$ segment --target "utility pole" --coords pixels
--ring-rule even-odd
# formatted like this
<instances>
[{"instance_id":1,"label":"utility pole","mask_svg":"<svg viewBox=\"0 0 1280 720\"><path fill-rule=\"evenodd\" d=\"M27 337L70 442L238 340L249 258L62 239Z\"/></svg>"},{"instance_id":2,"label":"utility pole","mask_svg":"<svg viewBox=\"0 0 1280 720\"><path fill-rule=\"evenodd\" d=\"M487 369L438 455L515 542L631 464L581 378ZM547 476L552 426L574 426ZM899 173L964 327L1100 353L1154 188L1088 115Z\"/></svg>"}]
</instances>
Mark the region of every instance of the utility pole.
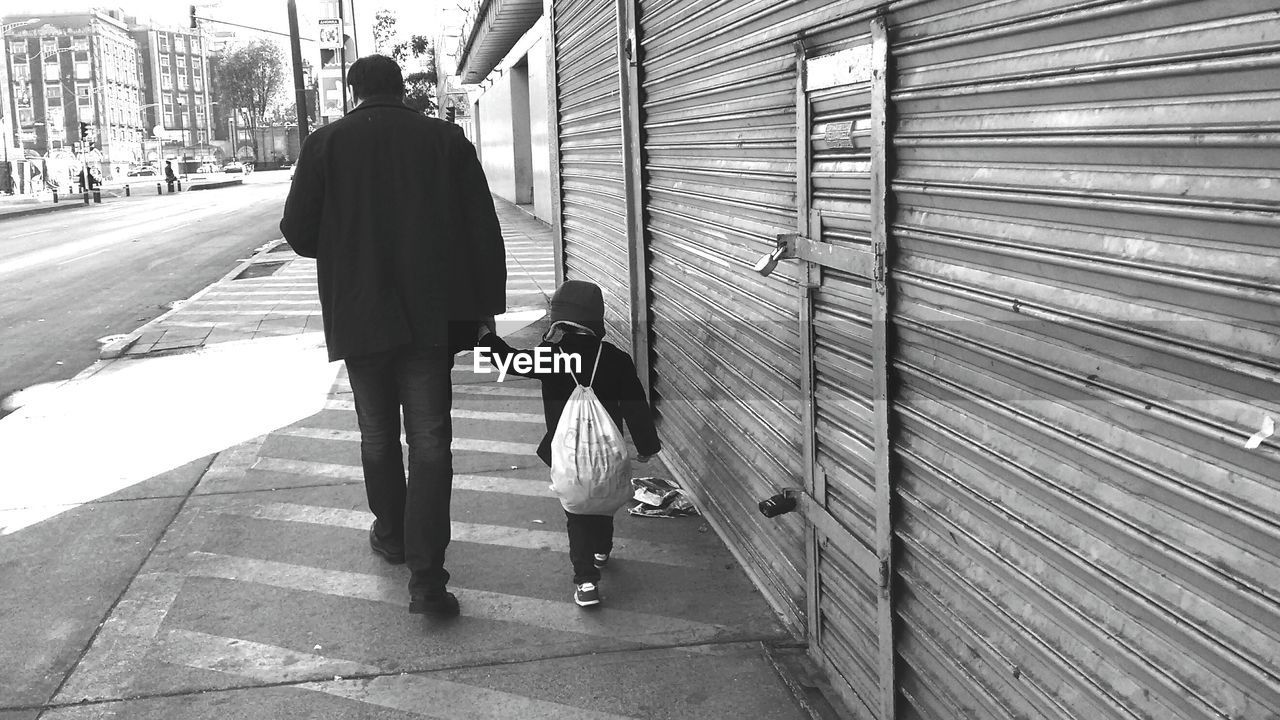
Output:
<instances>
[{"instance_id":1,"label":"utility pole","mask_svg":"<svg viewBox=\"0 0 1280 720\"><path fill-rule=\"evenodd\" d=\"M297 13L296 0L287 0L288 14L293 72L293 81L295 88L295 100L299 138L299 146L304 141L309 133L306 100L306 90L304 83L298 18Z\"/></svg>"},{"instance_id":2,"label":"utility pole","mask_svg":"<svg viewBox=\"0 0 1280 720\"><path fill-rule=\"evenodd\" d=\"M341 71L341 83L343 98L343 114L345 115L349 109L347 81L347 65L344 9L345 0L338 0L337 6L339 25L343 33L342 41L342 47L337 51L340 53Z\"/></svg>"}]
</instances>

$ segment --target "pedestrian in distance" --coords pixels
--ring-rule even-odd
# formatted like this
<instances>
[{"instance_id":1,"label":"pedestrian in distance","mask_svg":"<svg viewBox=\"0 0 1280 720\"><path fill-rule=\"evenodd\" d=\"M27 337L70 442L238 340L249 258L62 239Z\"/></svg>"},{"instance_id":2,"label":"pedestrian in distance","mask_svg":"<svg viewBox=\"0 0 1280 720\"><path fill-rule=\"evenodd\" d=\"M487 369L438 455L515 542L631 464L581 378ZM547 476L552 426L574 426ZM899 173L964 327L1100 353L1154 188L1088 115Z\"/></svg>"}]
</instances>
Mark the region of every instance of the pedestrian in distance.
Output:
<instances>
[{"instance_id":1,"label":"pedestrian in distance","mask_svg":"<svg viewBox=\"0 0 1280 720\"><path fill-rule=\"evenodd\" d=\"M167 190L170 194L173 192L175 183L177 179L171 161L166 161L164 171L167 186Z\"/></svg>"},{"instance_id":2,"label":"pedestrian in distance","mask_svg":"<svg viewBox=\"0 0 1280 720\"><path fill-rule=\"evenodd\" d=\"M474 148L458 126L421 114L405 105L403 72L393 59L375 54L356 60L346 76L358 104L348 115L309 134L301 149L279 229L289 244L301 256L315 258L326 343L330 361L344 360L349 375L360 433L360 451L368 505L375 518L367 535L372 550L390 563L405 563L409 570L409 612L445 616L458 614L458 600L447 588L446 551L450 538L450 501L452 482L451 370L456 352L473 347L481 324L505 310L506 267L503 238L488 185ZM402 413L409 458L407 483L400 439Z\"/></svg>"},{"instance_id":3,"label":"pedestrian in distance","mask_svg":"<svg viewBox=\"0 0 1280 720\"><path fill-rule=\"evenodd\" d=\"M538 457L551 467L553 439L570 396L579 385L590 386L616 427L621 431L624 419L638 454L635 460L645 462L662 450L650 406L630 355L605 339L603 294L597 285L583 281L566 281L555 293L550 303L549 326L537 350L514 349L495 333L492 325L483 328L478 347L487 348L494 362L514 374L540 380L547 431L537 449ZM613 550L614 514L582 514L565 510L576 605L586 607L600 604L600 575ZM577 357L576 367L568 363L539 363L539 356ZM521 372L517 367L530 368Z\"/></svg>"}]
</instances>

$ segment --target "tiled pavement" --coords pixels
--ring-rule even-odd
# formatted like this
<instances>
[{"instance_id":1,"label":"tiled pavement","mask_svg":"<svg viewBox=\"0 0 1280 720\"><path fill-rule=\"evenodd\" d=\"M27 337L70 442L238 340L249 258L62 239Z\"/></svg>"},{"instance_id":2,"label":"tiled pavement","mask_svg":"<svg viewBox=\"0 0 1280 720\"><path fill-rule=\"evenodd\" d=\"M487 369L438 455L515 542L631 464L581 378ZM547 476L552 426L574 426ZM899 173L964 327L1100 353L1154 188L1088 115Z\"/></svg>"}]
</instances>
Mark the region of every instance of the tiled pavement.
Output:
<instances>
[{"instance_id":1,"label":"tiled pavement","mask_svg":"<svg viewBox=\"0 0 1280 720\"><path fill-rule=\"evenodd\" d=\"M532 453L543 428L537 383L473 373L464 353L454 370L454 452L453 535L448 564L462 607L462 617L443 622L407 615L406 570L385 564L367 548L368 514L359 467L358 437L348 380L340 369L321 412L220 452L192 488L168 528L40 719L93 718L594 718L808 718L807 714L773 666L771 647L792 640L727 550L701 518L657 519L619 515L615 555L601 584L604 606L593 612L573 605L562 510L547 488L546 470ZM138 333L121 362L198 345L314 331L319 320L312 262L281 251L265 252ZM544 226L499 200L509 256L510 307L541 307L554 287L549 233ZM541 323L509 336L517 345L536 342ZM268 276L243 271L282 259Z\"/></svg>"}]
</instances>

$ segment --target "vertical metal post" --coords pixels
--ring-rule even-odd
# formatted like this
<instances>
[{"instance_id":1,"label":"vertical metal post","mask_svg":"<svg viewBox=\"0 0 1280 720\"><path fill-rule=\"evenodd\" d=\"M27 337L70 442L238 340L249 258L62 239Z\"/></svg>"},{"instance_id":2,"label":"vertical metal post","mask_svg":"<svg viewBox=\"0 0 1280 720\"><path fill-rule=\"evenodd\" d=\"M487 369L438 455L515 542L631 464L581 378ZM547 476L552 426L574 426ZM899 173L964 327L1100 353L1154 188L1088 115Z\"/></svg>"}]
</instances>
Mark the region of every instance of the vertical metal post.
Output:
<instances>
[{"instance_id":1,"label":"vertical metal post","mask_svg":"<svg viewBox=\"0 0 1280 720\"><path fill-rule=\"evenodd\" d=\"M338 0L337 7L340 31L342 38L342 45L338 50L340 57L341 73L340 84L342 89L343 105L343 111L344 115L348 112L349 108L347 80L347 61L345 49L345 34L346 32L344 14L344 0Z\"/></svg>"},{"instance_id":2,"label":"vertical metal post","mask_svg":"<svg viewBox=\"0 0 1280 720\"><path fill-rule=\"evenodd\" d=\"M309 133L301 51L300 46L300 39L296 0L288 0L287 6L290 37L291 55L293 70L293 81L295 88L295 102L300 146ZM238 138L232 136L233 158L235 157ZM235 122L233 109L232 123L234 132Z\"/></svg>"},{"instance_id":3,"label":"vertical metal post","mask_svg":"<svg viewBox=\"0 0 1280 720\"><path fill-rule=\"evenodd\" d=\"M637 41L638 13L637 0L616 0L619 85L623 142L624 197L626 204L630 315L632 355L638 376L647 394L651 389L651 363L649 343L647 257L643 217L643 172L638 81L639 50Z\"/></svg>"},{"instance_id":4,"label":"vertical metal post","mask_svg":"<svg viewBox=\"0 0 1280 720\"><path fill-rule=\"evenodd\" d=\"M825 484L819 481L816 469L815 422L813 398L813 367L812 288L820 279L820 269L806 262L802 281L797 289L800 327L799 337L801 364L800 371L799 410L802 427L802 466L805 491L819 507L825 507ZM808 237L812 229L810 214L810 175L809 109L806 72L807 48L803 42L796 42L795 47L796 71L796 147L797 169L796 180L797 230L800 235ZM809 645L815 648L820 642L820 629L818 559L819 538L817 525L811 522L806 533L806 629Z\"/></svg>"},{"instance_id":5,"label":"vertical metal post","mask_svg":"<svg viewBox=\"0 0 1280 720\"><path fill-rule=\"evenodd\" d=\"M548 127L547 132L550 160L550 173L553 237L553 257L555 268L555 280L557 287L565 281L563 235L563 214L560 164L559 124L557 42L556 27L557 22L555 0L544 0L544 15L547 19L547 44ZM473 117L478 151L481 132L482 118L477 104Z\"/></svg>"},{"instance_id":6,"label":"vertical metal post","mask_svg":"<svg viewBox=\"0 0 1280 720\"><path fill-rule=\"evenodd\" d=\"M355 0L346 0L350 2L351 16L351 35L353 42L353 51L358 59L360 56L358 42L358 34L356 26L355 11Z\"/></svg>"},{"instance_id":7,"label":"vertical metal post","mask_svg":"<svg viewBox=\"0 0 1280 720\"><path fill-rule=\"evenodd\" d=\"M870 194L871 238L875 263L872 285L872 347L874 442L874 455L876 486L876 507L875 548L879 561L881 579L877 607L878 645L878 662L881 716L890 720L896 717L896 653L894 627L893 580L895 574L893 560L893 487L890 423L888 296L888 188L887 171L888 139L888 40L884 17L876 17L871 22L872 51L871 104L871 190Z\"/></svg>"}]
</instances>

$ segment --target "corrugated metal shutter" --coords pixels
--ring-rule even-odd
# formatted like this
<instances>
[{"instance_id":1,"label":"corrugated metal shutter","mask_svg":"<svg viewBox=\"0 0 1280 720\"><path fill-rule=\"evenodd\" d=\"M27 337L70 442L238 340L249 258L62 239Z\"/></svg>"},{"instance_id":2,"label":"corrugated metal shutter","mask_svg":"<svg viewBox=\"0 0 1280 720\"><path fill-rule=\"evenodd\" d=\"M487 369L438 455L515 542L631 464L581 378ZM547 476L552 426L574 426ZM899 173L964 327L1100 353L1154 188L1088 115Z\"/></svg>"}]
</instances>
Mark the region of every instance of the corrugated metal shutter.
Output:
<instances>
[{"instance_id":1,"label":"corrugated metal shutter","mask_svg":"<svg viewBox=\"0 0 1280 720\"><path fill-rule=\"evenodd\" d=\"M623 349L631 349L631 301L627 225L626 176L623 159L624 146L619 71L619 28L616 0L570 0L555 3L553 15L558 121L560 200L559 213L565 279L591 281L603 288L608 333Z\"/></svg>"},{"instance_id":2,"label":"corrugated metal shutter","mask_svg":"<svg viewBox=\"0 0 1280 720\"><path fill-rule=\"evenodd\" d=\"M813 437L805 452L812 465L812 502L805 510L814 526L811 592L810 649L857 718L894 718L892 609L888 581L891 569L888 400L887 289L885 281L886 39L882 20L850 27L837 42L801 52L803 91L797 99L805 131L798 149L806 177L803 208L807 213L793 242L793 254L805 264L808 300L802 307L802 343L810 343L801 366L811 373L801 390L810 400L805 432Z\"/></svg>"},{"instance_id":3,"label":"corrugated metal shutter","mask_svg":"<svg viewBox=\"0 0 1280 720\"><path fill-rule=\"evenodd\" d=\"M797 628L805 626L805 525L799 512L767 520L755 509L758 502L801 479L796 265L783 266L768 280L751 273L751 265L774 247L776 235L796 228L796 76L793 43L801 29L842 17L846 10L824 1L722 0L697 4L675 0L642 0L639 22L643 64L641 83L645 161L645 224L649 261L656 403L663 437L671 451L663 455L702 504L721 533L787 620Z\"/></svg>"},{"instance_id":4,"label":"corrugated metal shutter","mask_svg":"<svg viewBox=\"0 0 1280 720\"><path fill-rule=\"evenodd\" d=\"M893 321L897 335L898 589L900 684L905 718L1203 718L1262 719L1280 716L1280 453L1274 436L1250 450L1245 441L1280 414L1280 13L1274 0L1089 2L1054 0L902 3L889 19L896 73L895 122Z\"/></svg>"}]
</instances>

